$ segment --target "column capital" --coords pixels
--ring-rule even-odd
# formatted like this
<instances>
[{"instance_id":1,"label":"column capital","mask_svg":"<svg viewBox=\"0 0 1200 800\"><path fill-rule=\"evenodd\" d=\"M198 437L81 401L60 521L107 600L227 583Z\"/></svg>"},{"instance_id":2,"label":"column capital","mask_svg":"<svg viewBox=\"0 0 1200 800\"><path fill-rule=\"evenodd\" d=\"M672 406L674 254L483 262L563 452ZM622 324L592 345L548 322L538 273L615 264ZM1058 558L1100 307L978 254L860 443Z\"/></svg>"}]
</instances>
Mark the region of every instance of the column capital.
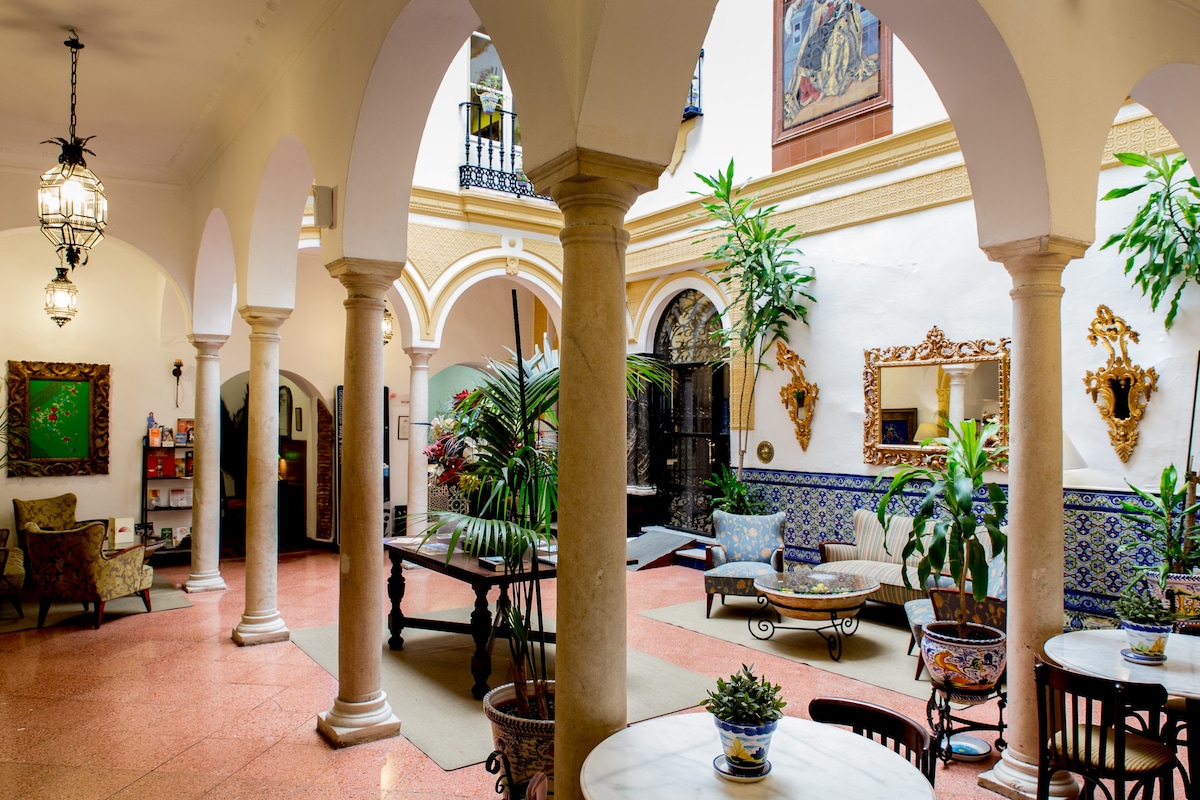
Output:
<instances>
[{"instance_id":1,"label":"column capital","mask_svg":"<svg viewBox=\"0 0 1200 800\"><path fill-rule=\"evenodd\" d=\"M229 335L211 334L189 334L188 339L193 345L197 351L198 356L214 356L229 339Z\"/></svg>"},{"instance_id":2,"label":"column capital","mask_svg":"<svg viewBox=\"0 0 1200 800\"><path fill-rule=\"evenodd\" d=\"M405 266L404 262L399 262L349 257L342 257L326 265L327 270L331 276L337 279L344 285L351 296L360 295L371 297L383 297L386 292L401 276Z\"/></svg>"},{"instance_id":3,"label":"column capital","mask_svg":"<svg viewBox=\"0 0 1200 800\"><path fill-rule=\"evenodd\" d=\"M432 347L411 346L404 348L404 352L409 356L413 366L427 366L431 357L437 353L438 348Z\"/></svg>"},{"instance_id":4,"label":"column capital","mask_svg":"<svg viewBox=\"0 0 1200 800\"><path fill-rule=\"evenodd\" d=\"M251 327L253 333L277 333L279 329L292 313L292 309L262 306L245 305L238 308L238 312Z\"/></svg>"},{"instance_id":5,"label":"column capital","mask_svg":"<svg viewBox=\"0 0 1200 800\"><path fill-rule=\"evenodd\" d=\"M656 188L665 165L579 147L566 151L545 163L525 171L539 191L550 193L562 209L564 201L570 201L571 190L588 192L583 187L595 181L613 182L615 189L604 194L617 194L616 185L624 185L632 195L628 202L627 209L638 195Z\"/></svg>"}]
</instances>

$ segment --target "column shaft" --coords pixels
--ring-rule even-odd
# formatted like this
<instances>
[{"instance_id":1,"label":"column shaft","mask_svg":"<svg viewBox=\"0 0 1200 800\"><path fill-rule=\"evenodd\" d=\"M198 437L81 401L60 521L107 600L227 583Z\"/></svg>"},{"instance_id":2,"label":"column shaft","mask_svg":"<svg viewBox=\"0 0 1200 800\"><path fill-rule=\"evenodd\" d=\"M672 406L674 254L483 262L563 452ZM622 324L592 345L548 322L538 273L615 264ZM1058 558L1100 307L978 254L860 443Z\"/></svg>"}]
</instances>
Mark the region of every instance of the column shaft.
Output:
<instances>
[{"instance_id":1,"label":"column shaft","mask_svg":"<svg viewBox=\"0 0 1200 800\"><path fill-rule=\"evenodd\" d=\"M382 450L383 343L381 329L385 292L403 265L343 259L328 267L331 275L338 278L347 289L345 362L341 472L340 533L341 565L339 579L338 694L331 710L318 715L318 732L337 747L346 746L398 735L400 726L381 687L383 567L383 531Z\"/></svg>"},{"instance_id":2,"label":"column shaft","mask_svg":"<svg viewBox=\"0 0 1200 800\"><path fill-rule=\"evenodd\" d=\"M429 362L435 350L429 348L412 347L405 349L411 360L409 393L410 401L410 437L408 443L408 479L406 535L417 536L423 533L428 523L425 516L428 511L428 459L423 449L428 444L429 420Z\"/></svg>"},{"instance_id":3,"label":"column shaft","mask_svg":"<svg viewBox=\"0 0 1200 800\"><path fill-rule=\"evenodd\" d=\"M278 531L277 520L278 490L278 402L279 384L278 367L279 329L290 313L289 309L248 306L239 310L251 327L247 467L245 612L233 632L233 640L242 646L289 640L290 634L277 608Z\"/></svg>"},{"instance_id":4,"label":"column shaft","mask_svg":"<svg viewBox=\"0 0 1200 800\"><path fill-rule=\"evenodd\" d=\"M185 586L187 593L224 590L226 586L219 569L220 523L220 482L222 478L220 467L220 368L219 349L229 337L221 335L193 335L189 338L196 350L195 421L195 440L193 467L193 495L191 572Z\"/></svg>"},{"instance_id":5,"label":"column shaft","mask_svg":"<svg viewBox=\"0 0 1200 800\"><path fill-rule=\"evenodd\" d=\"M1082 255L1087 246L1076 242L1040 239L988 250L989 257L1002 262L1012 277L1013 351L1011 366L1007 590L1008 676L1008 747L992 770L980 776L980 785L1010 797L1032 796L1036 789L1038 741L1033 661L1047 639L1063 630L1064 545L1062 489L1062 416L1061 273L1071 259ZM1053 796L1074 796L1074 781L1061 772L1050 788Z\"/></svg>"}]
</instances>

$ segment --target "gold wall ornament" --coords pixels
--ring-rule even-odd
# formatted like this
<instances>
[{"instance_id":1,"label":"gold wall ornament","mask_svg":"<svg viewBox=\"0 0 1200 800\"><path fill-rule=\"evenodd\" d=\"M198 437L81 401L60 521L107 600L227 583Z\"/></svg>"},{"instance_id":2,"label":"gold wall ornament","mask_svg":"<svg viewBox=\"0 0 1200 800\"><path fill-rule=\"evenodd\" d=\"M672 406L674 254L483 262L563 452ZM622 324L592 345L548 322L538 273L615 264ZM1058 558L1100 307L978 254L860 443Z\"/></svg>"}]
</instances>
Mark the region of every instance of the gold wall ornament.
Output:
<instances>
[{"instance_id":1,"label":"gold wall ornament","mask_svg":"<svg viewBox=\"0 0 1200 800\"><path fill-rule=\"evenodd\" d=\"M796 438L802 449L806 451L811 437L811 427L819 392L818 386L806 380L803 373L805 362L782 341L777 341L777 362L781 369L785 369L793 375L791 381L780 390L781 399L796 429Z\"/></svg>"},{"instance_id":2,"label":"gold wall ornament","mask_svg":"<svg viewBox=\"0 0 1200 800\"><path fill-rule=\"evenodd\" d=\"M768 441L761 441L756 448L756 454L760 463L767 464L772 461L775 453L774 446Z\"/></svg>"},{"instance_id":3,"label":"gold wall ornament","mask_svg":"<svg viewBox=\"0 0 1200 800\"><path fill-rule=\"evenodd\" d=\"M1139 437L1137 427L1144 413L1152 392L1157 390L1157 375L1153 367L1146 369L1131 363L1128 354L1128 342L1139 342L1138 333L1130 328L1124 319L1113 314L1107 306L1099 305L1087 337L1092 346L1102 343L1108 351L1108 363L1096 372L1088 371L1084 379L1086 390L1096 404L1102 417L1109 427L1110 442L1123 462L1128 462Z\"/></svg>"}]
</instances>

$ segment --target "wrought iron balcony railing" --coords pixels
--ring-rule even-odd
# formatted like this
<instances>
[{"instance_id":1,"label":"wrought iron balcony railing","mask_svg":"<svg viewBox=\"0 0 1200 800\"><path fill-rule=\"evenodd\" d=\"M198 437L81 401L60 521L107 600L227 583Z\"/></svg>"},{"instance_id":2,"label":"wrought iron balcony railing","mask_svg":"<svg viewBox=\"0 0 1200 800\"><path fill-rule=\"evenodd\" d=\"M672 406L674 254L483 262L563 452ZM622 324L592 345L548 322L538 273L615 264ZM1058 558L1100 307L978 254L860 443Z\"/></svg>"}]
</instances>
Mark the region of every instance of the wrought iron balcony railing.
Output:
<instances>
[{"instance_id":1,"label":"wrought iron balcony railing","mask_svg":"<svg viewBox=\"0 0 1200 800\"><path fill-rule=\"evenodd\" d=\"M459 105L466 110L465 151L465 163L459 167L460 188L479 187L516 195L552 200L549 196L538 195L521 169L521 156L519 144L520 130L516 113L496 107L487 112L480 103L466 102Z\"/></svg>"}]
</instances>

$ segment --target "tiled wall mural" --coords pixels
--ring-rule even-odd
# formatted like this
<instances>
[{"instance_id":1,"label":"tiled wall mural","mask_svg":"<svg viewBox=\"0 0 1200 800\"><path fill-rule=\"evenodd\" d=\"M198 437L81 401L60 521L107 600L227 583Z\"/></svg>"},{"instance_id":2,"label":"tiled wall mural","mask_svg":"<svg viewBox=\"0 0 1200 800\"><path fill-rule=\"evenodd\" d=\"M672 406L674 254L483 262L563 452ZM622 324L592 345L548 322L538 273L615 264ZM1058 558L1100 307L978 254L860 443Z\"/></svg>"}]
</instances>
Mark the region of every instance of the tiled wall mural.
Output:
<instances>
[{"instance_id":1,"label":"tiled wall mural","mask_svg":"<svg viewBox=\"0 0 1200 800\"><path fill-rule=\"evenodd\" d=\"M1070 626L1097 625L1094 616L1111 617L1111 602L1132 575L1134 564L1147 562L1149 552L1143 547L1131 553L1117 553L1122 537L1131 535L1119 515L1121 500L1137 500L1131 493L1068 490L1064 491L1065 563L1065 605ZM786 511L785 558L789 561L814 564L819 561L818 544L823 541L849 541L852 537L852 515L857 508L874 508L881 492L873 489L874 478L870 476L747 469L748 481L763 487L771 508Z\"/></svg>"}]
</instances>

